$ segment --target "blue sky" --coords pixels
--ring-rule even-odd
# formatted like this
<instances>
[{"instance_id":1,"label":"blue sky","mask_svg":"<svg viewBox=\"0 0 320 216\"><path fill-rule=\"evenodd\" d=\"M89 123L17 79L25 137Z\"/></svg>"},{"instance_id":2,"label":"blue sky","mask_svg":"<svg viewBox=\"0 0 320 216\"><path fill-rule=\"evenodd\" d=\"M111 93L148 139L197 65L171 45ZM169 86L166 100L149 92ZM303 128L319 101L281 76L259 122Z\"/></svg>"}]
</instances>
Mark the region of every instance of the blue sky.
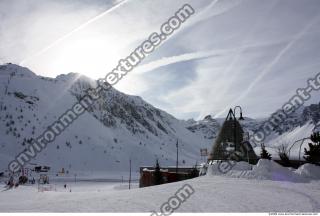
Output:
<instances>
[{"instance_id":1,"label":"blue sky","mask_svg":"<svg viewBox=\"0 0 320 216\"><path fill-rule=\"evenodd\" d=\"M144 65L133 71L116 85L117 89L126 93L140 96L152 104L180 118L201 118L208 114L223 117L230 106L241 105L247 117L265 117L282 106L295 92L297 88L306 86L306 80L319 72L320 56L320 0L270 0L266 1L250 0L191 0L187 1L175 0L131 0L126 1L104 0L52 0L48 1L26 0L0 0L0 61L22 64L40 75L54 77L60 73L78 72L93 78L103 77L116 66L118 60L127 56L154 31L158 31L161 24L174 14L183 4L188 3L197 11L175 34L143 61ZM319 93L315 93L309 103L319 102Z\"/></svg>"}]
</instances>

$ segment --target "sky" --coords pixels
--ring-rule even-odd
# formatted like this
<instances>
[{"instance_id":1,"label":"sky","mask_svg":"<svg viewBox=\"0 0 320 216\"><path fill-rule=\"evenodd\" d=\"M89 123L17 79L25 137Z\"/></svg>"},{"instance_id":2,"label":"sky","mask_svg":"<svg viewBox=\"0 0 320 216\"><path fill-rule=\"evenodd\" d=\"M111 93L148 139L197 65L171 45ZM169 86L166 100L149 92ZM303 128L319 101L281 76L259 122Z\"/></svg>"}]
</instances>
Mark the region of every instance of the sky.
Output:
<instances>
[{"instance_id":1,"label":"sky","mask_svg":"<svg viewBox=\"0 0 320 216\"><path fill-rule=\"evenodd\" d=\"M266 117L278 109L294 95L297 88L306 87L306 81L320 72L320 0L270 0L266 1L252 0L99 0L0 0L0 63L12 62L29 68L38 75L53 77L71 72L78 72L94 79L102 78L116 66L119 59L125 58L154 31L159 31L161 24L169 18L186 2L195 9L195 14L182 25L176 32L115 86L118 90L131 95L138 95L153 105L181 119L200 119L209 114L218 117L224 117L231 106L242 105L244 115L253 118ZM306 104L320 102L319 92L315 92Z\"/></svg>"}]
</instances>

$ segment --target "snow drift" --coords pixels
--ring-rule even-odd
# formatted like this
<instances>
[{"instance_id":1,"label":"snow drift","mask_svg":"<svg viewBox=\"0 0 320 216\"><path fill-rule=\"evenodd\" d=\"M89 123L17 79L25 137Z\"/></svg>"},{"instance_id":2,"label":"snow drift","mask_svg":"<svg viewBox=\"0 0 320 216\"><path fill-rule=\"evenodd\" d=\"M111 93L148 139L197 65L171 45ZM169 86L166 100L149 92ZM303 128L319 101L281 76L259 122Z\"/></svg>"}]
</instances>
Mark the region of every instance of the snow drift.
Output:
<instances>
[{"instance_id":1,"label":"snow drift","mask_svg":"<svg viewBox=\"0 0 320 216\"><path fill-rule=\"evenodd\" d=\"M208 166L207 172L206 176L222 175L235 178L242 178L262 180L284 181L295 182L307 182L313 179L320 179L320 167L310 164L305 164L300 167L296 170L291 168L284 167L277 163L271 160L260 159L257 164L253 166L245 162L230 162L230 164L234 164L228 172L224 173L220 170L223 169L223 165L219 164L219 162L215 162Z\"/></svg>"}]
</instances>

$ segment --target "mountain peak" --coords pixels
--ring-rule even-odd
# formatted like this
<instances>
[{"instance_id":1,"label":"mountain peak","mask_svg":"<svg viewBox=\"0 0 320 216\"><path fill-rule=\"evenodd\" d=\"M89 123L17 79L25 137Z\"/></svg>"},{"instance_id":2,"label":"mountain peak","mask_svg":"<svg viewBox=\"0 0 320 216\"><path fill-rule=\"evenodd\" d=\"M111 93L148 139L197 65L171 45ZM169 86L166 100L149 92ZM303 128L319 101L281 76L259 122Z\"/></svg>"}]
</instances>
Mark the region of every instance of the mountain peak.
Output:
<instances>
[{"instance_id":1,"label":"mountain peak","mask_svg":"<svg viewBox=\"0 0 320 216\"><path fill-rule=\"evenodd\" d=\"M20 65L9 63L1 65L0 66L0 74L3 75L19 76L23 76L32 77L36 76L36 74L32 72L32 71L25 67L20 66Z\"/></svg>"},{"instance_id":2,"label":"mountain peak","mask_svg":"<svg viewBox=\"0 0 320 216\"><path fill-rule=\"evenodd\" d=\"M207 121L213 120L212 116L210 115L208 115L204 117L204 120L209 120Z\"/></svg>"}]
</instances>

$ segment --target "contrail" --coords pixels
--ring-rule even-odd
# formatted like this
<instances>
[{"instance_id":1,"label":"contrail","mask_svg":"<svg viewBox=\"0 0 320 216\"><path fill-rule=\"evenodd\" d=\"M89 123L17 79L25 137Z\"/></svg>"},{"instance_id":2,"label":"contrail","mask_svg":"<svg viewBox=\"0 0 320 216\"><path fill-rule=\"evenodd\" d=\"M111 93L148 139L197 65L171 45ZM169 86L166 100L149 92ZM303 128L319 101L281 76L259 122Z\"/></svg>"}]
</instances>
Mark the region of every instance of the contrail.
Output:
<instances>
[{"instance_id":1,"label":"contrail","mask_svg":"<svg viewBox=\"0 0 320 216\"><path fill-rule=\"evenodd\" d=\"M131 0L123 0L118 4L109 9L94 17L89 20L73 30L61 37L43 49L30 56L26 58L20 62L20 65L22 65L31 59L44 53L50 49L54 47L73 34L84 28L90 24L94 22L111 12L118 8L129 1Z\"/></svg>"},{"instance_id":2,"label":"contrail","mask_svg":"<svg viewBox=\"0 0 320 216\"><path fill-rule=\"evenodd\" d=\"M299 40L300 40L303 35L307 32L310 27L314 25L317 20L318 16L315 18L292 39L276 56L258 75L253 82L249 84L248 88L238 97L237 98L234 102L230 104L223 110L214 116L217 117L218 117L225 112L231 107L238 103L241 100L248 95L254 86L268 73L273 66L279 62L279 61L288 50Z\"/></svg>"},{"instance_id":3,"label":"contrail","mask_svg":"<svg viewBox=\"0 0 320 216\"><path fill-rule=\"evenodd\" d=\"M135 74L140 74L144 73L166 66L182 62L190 61L207 58L215 57L219 57L227 54L234 53L238 53L245 49L250 48L254 48L267 46L284 43L284 42L288 40L284 40L282 41L267 43L253 44L241 45L240 47L229 49L212 50L206 51L202 51L196 52L186 53L179 55L166 57L146 63L134 69Z\"/></svg>"},{"instance_id":4,"label":"contrail","mask_svg":"<svg viewBox=\"0 0 320 216\"><path fill-rule=\"evenodd\" d=\"M146 72L168 65L186 61L201 59L219 55L225 52L224 50L221 51L222 53L220 53L214 50L209 50L211 51L204 51L191 53L187 53L177 56L175 56L167 57L150 62L140 66L135 69L135 73L141 73ZM192 26L201 21L207 19L211 17L220 15L225 13L236 6L239 5L242 0L236 1L236 3L233 2L231 5L227 5L226 7L214 12L212 12L212 10L220 0L214 0L207 6L199 12L198 12L194 18L184 25L184 29L192 27ZM176 37L182 30L181 31L177 31L171 38ZM170 38L166 41L167 42Z\"/></svg>"},{"instance_id":5,"label":"contrail","mask_svg":"<svg viewBox=\"0 0 320 216\"><path fill-rule=\"evenodd\" d=\"M20 66L24 64L33 58L42 54L54 47L73 34L78 31L86 27L86 26L99 19L131 0L123 0L122 2L118 4L104 12L89 20L73 30L55 41L51 44L41 50L30 56L24 59L20 62ZM196 19L186 26L189 27L202 20L208 18L208 16L204 16L207 12L211 10L219 1L220 0L215 0L212 2L204 9L199 13L198 14ZM223 13L229 9L231 8L227 8L223 10L210 15L209 17Z\"/></svg>"},{"instance_id":6,"label":"contrail","mask_svg":"<svg viewBox=\"0 0 320 216\"><path fill-rule=\"evenodd\" d=\"M232 59L230 64L227 65L221 74L222 77L227 78L228 78L228 81L229 85L225 85L225 86L221 88L221 91L219 95L217 95L217 99L219 100L224 97L225 93L233 86L232 84L238 77L241 73L241 71L236 69L234 69L234 67L243 56L243 52L248 48L245 44L249 42L252 35L257 29L258 27L262 25L263 18L268 14L270 14L270 11L276 6L277 2L275 0L273 3L268 6L265 10L254 22L250 29L246 34L243 40L242 41L240 49ZM271 43L272 45L276 43Z\"/></svg>"},{"instance_id":7,"label":"contrail","mask_svg":"<svg viewBox=\"0 0 320 216\"><path fill-rule=\"evenodd\" d=\"M183 62L200 59L207 58L215 56L217 57L222 55L223 53L222 51L218 52L220 51L212 50L214 51L204 51L200 52L186 53L181 55L175 56L166 57L150 62L136 68L135 71L136 74L143 73L154 70L158 68L177 63Z\"/></svg>"},{"instance_id":8,"label":"contrail","mask_svg":"<svg viewBox=\"0 0 320 216\"><path fill-rule=\"evenodd\" d=\"M174 35L167 39L167 41L178 36L179 34L180 33L184 31L184 29L187 29L204 20L212 18L212 17L221 15L229 11L240 4L243 0L239 0L234 3L234 1L227 1L232 3L229 4L231 5L226 5L223 7L221 6L217 11L213 11L214 7L219 2L221 2L221 0L213 0L210 4L200 11L195 14L195 17L194 17L183 26L176 31Z\"/></svg>"}]
</instances>

